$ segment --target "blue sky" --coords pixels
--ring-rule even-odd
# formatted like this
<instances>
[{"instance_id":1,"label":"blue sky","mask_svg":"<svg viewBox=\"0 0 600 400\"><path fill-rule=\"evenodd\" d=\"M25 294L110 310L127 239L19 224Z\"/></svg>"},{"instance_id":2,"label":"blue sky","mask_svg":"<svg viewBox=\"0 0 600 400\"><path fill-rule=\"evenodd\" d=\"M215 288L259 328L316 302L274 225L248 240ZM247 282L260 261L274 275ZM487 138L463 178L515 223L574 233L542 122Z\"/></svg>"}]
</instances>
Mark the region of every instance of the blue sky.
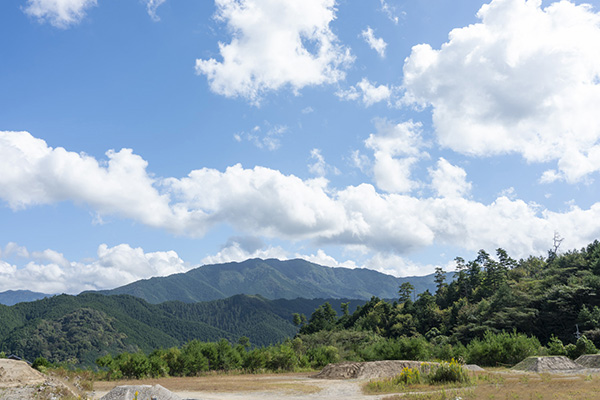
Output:
<instances>
[{"instance_id":1,"label":"blue sky","mask_svg":"<svg viewBox=\"0 0 600 400\"><path fill-rule=\"evenodd\" d=\"M598 188L600 165L600 3L513 0L473 1L420 0L416 1L250 0L183 1L173 0L11 0L0 2L0 234L0 290L27 289L53 293L117 287L138 279L186 271L202 264L244 260L251 257L302 258L329 266L364 267L401 276L430 274L437 265L450 270L457 255L469 259L481 248L493 253L500 246L516 258L546 254L557 232L563 239L561 250L583 247L600 236Z\"/></svg>"}]
</instances>

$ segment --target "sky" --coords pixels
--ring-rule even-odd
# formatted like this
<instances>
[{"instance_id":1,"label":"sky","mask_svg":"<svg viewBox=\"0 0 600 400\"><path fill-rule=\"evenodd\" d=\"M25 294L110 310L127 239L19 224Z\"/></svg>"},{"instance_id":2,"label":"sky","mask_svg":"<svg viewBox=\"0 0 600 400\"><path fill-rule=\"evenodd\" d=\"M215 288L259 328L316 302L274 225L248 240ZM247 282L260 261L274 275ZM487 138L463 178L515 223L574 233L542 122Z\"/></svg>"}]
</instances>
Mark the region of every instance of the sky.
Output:
<instances>
[{"instance_id":1,"label":"sky","mask_svg":"<svg viewBox=\"0 0 600 400\"><path fill-rule=\"evenodd\" d=\"M333 267L368 268L398 276L426 275L439 266L450 271L457 256L472 260L480 248L492 253L503 247L514 259L546 255L556 237L562 238L560 250L580 249L600 237L600 45L600 1L482 0L361 0L4 0L0 6L0 291L26 289L48 293L68 293L117 287L139 279L184 272L201 265L257 258L302 259Z\"/></svg>"}]
</instances>

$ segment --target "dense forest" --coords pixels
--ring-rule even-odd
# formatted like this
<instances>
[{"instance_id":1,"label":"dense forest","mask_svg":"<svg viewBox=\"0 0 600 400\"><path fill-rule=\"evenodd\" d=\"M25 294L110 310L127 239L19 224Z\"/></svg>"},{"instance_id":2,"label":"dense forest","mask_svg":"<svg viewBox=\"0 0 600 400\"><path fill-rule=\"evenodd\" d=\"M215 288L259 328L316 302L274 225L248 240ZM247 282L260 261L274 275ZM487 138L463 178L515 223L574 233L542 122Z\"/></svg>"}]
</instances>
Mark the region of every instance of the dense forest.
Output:
<instances>
[{"instance_id":1,"label":"dense forest","mask_svg":"<svg viewBox=\"0 0 600 400\"><path fill-rule=\"evenodd\" d=\"M321 306L301 328L300 333L308 334L324 330L330 331L347 330L370 331L387 338L406 336L423 335L430 338L443 337L453 343L465 344L476 338L482 338L486 332L515 331L538 338L545 345L553 336L568 344L576 341L579 332L600 346L600 242L596 241L582 249L559 254L551 250L547 257L531 257L517 261L513 259L502 249L497 249L495 258L481 249L474 260L466 261L460 257L456 258L456 278L451 282L445 282L446 275L439 267L436 272L436 293L425 292L413 297L413 287L407 282L399 287L399 300L392 303L373 298L351 315L347 311L340 319L336 318L328 305Z\"/></svg>"},{"instance_id":2,"label":"dense forest","mask_svg":"<svg viewBox=\"0 0 600 400\"><path fill-rule=\"evenodd\" d=\"M326 299L267 300L259 296L238 295L226 299L190 304L177 301L153 304L129 295L107 296L95 293L85 293L77 296L62 295L12 306L0 306L0 350L7 354L15 354L30 360L42 357L52 362L65 362L75 365L93 365L97 357L124 352L149 352L157 348L168 348L181 345L192 340L213 341L224 339L234 342L244 335L255 345L264 346L280 342L295 335L298 329L292 323L292 313L310 313ZM329 299L338 308L340 303L350 301L354 307L365 302L357 300Z\"/></svg>"}]
</instances>

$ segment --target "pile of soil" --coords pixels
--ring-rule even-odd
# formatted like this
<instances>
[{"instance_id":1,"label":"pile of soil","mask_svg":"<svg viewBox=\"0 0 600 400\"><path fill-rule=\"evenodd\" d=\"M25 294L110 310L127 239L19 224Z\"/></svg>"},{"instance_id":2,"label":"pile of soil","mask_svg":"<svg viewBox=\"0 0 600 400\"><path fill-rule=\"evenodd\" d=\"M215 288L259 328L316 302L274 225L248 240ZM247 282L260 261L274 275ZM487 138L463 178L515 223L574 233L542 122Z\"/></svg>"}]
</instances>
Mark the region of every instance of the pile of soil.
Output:
<instances>
[{"instance_id":1,"label":"pile of soil","mask_svg":"<svg viewBox=\"0 0 600 400\"><path fill-rule=\"evenodd\" d=\"M576 359L575 362L585 368L598 369L600 369L600 354L595 354L591 355L583 355Z\"/></svg>"},{"instance_id":2,"label":"pile of soil","mask_svg":"<svg viewBox=\"0 0 600 400\"><path fill-rule=\"evenodd\" d=\"M370 379L390 377L400 374L403 368L414 368L422 370L428 370L432 365L436 365L439 363L434 363L415 361L393 360L388 360L384 361L362 362L348 362L336 364L329 364L319 373L312 378L327 379Z\"/></svg>"},{"instance_id":3,"label":"pile of soil","mask_svg":"<svg viewBox=\"0 0 600 400\"><path fill-rule=\"evenodd\" d=\"M533 372L560 372L581 370L582 366L576 363L564 356L552 356L538 357L532 356L534 357L529 357L519 363L512 368L513 370Z\"/></svg>"},{"instance_id":4,"label":"pile of soil","mask_svg":"<svg viewBox=\"0 0 600 400\"><path fill-rule=\"evenodd\" d=\"M168 400L181 400L183 399L162 386L157 384L153 386L147 385L131 385L117 386L101 398L100 400L129 400L134 399L137 391L137 399Z\"/></svg>"},{"instance_id":5,"label":"pile of soil","mask_svg":"<svg viewBox=\"0 0 600 400\"><path fill-rule=\"evenodd\" d=\"M5 359L0 359L0 387L6 388L11 387L18 387L28 385L32 385L44 383L47 378L38 371L32 368L29 364L24 361Z\"/></svg>"}]
</instances>

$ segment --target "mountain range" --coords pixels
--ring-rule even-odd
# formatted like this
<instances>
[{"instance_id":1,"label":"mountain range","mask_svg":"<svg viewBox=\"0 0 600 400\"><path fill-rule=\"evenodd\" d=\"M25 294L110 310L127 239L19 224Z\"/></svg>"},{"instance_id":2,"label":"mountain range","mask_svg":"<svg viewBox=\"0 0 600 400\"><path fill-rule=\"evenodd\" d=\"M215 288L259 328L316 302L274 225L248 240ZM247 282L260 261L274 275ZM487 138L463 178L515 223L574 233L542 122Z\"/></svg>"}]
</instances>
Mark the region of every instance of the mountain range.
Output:
<instances>
[{"instance_id":1,"label":"mountain range","mask_svg":"<svg viewBox=\"0 0 600 400\"><path fill-rule=\"evenodd\" d=\"M250 259L245 261L220 264L205 265L183 273L141 280L110 290L97 291L105 295L126 294L135 296L155 304L173 300L189 303L227 298L238 294L259 295L268 299L323 298L346 298L367 300L374 296L389 299L398 298L398 287L405 282L410 282L415 288L415 295L429 289L433 294L436 287L433 274L420 277L408 277L400 278L367 269L331 268L299 259L281 261L276 259ZM451 280L452 274L447 279Z\"/></svg>"}]
</instances>

